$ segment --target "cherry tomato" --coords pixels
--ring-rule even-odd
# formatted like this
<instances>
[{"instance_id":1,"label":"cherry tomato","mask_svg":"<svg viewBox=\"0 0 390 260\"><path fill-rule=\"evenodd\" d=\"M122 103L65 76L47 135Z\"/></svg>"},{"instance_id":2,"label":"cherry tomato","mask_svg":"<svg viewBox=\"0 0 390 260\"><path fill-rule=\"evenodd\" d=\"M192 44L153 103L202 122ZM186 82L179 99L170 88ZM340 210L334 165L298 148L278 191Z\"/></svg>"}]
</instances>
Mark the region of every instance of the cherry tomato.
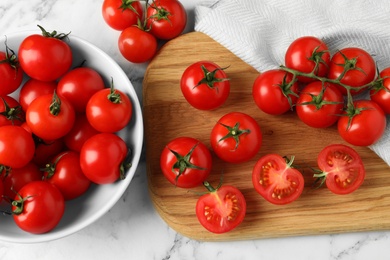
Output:
<instances>
[{"instance_id":1,"label":"cherry tomato","mask_svg":"<svg viewBox=\"0 0 390 260\"><path fill-rule=\"evenodd\" d=\"M353 145L358 146L368 146L374 144L383 134L385 130L386 126L386 117L382 109L375 102L368 100L358 100L353 102L353 106L345 111L344 115L340 117L337 125L339 134L344 140Z\"/></svg>"},{"instance_id":2,"label":"cherry tomato","mask_svg":"<svg viewBox=\"0 0 390 260\"><path fill-rule=\"evenodd\" d=\"M192 188L201 185L209 175L211 171L212 161L211 153L203 143L196 139L189 137L179 137L170 141L164 148L160 157L160 165L162 172L169 182L181 188Z\"/></svg>"},{"instance_id":3,"label":"cherry tomato","mask_svg":"<svg viewBox=\"0 0 390 260\"><path fill-rule=\"evenodd\" d=\"M25 120L25 115L23 111L21 106L17 100L10 96L0 96L0 126L9 125L21 125Z\"/></svg>"},{"instance_id":4,"label":"cherry tomato","mask_svg":"<svg viewBox=\"0 0 390 260\"><path fill-rule=\"evenodd\" d=\"M8 95L15 91L21 84L23 79L23 69L20 67L18 59L14 51L12 51L7 45L5 52L0 51L0 96Z\"/></svg>"},{"instance_id":5,"label":"cherry tomato","mask_svg":"<svg viewBox=\"0 0 390 260\"><path fill-rule=\"evenodd\" d=\"M292 107L296 102L298 98L298 82L292 82L292 75L281 70L276 69L263 72L257 77L253 85L252 94L255 102L258 107L264 112L268 114L275 115L279 115L284 113L292 109Z\"/></svg>"},{"instance_id":6,"label":"cherry tomato","mask_svg":"<svg viewBox=\"0 0 390 260\"><path fill-rule=\"evenodd\" d=\"M189 65L182 75L180 84L183 95L190 105L201 110L210 110L215 109L224 104L228 97L230 92L230 83L223 68L210 61L200 61Z\"/></svg>"},{"instance_id":7,"label":"cherry tomato","mask_svg":"<svg viewBox=\"0 0 390 260\"><path fill-rule=\"evenodd\" d=\"M0 165L8 166L12 168L20 168L28 164L32 159L34 155L35 147L34 141L30 133L20 126L7 125L0 127Z\"/></svg>"},{"instance_id":8,"label":"cherry tomato","mask_svg":"<svg viewBox=\"0 0 390 260\"><path fill-rule=\"evenodd\" d=\"M27 108L31 103L34 100L39 96L40 96L48 94L53 94L57 86L57 82L55 81L41 81L30 78L29 78L20 89L19 98L19 102L22 107L23 111L27 111Z\"/></svg>"},{"instance_id":9,"label":"cherry tomato","mask_svg":"<svg viewBox=\"0 0 390 260\"><path fill-rule=\"evenodd\" d=\"M305 73L309 73L313 72L317 76L323 77L327 74L330 61L330 55L329 50L327 46L321 39L311 36L303 36L293 41L288 48L285 55L285 63L286 67ZM314 81L314 79L306 77L298 77L299 81L308 83Z\"/></svg>"},{"instance_id":10,"label":"cherry tomato","mask_svg":"<svg viewBox=\"0 0 390 260\"><path fill-rule=\"evenodd\" d=\"M151 27L150 32L159 39L165 40L169 40L174 38L178 36L182 33L185 28L187 21L187 14L185 9L181 2L176 0L155 0L147 7L147 28Z\"/></svg>"},{"instance_id":11,"label":"cherry tomato","mask_svg":"<svg viewBox=\"0 0 390 260\"><path fill-rule=\"evenodd\" d=\"M143 15L143 9L140 1L124 0L104 0L102 7L102 14L105 21L111 28L121 31L133 25L137 25L138 19L142 19Z\"/></svg>"},{"instance_id":12,"label":"cherry tomato","mask_svg":"<svg viewBox=\"0 0 390 260\"><path fill-rule=\"evenodd\" d=\"M227 162L234 163L240 163L248 161L255 156L260 149L262 142L262 135L260 127L254 118L244 113L238 112L231 112L220 118L211 131L210 142L212 148L218 157Z\"/></svg>"},{"instance_id":13,"label":"cherry tomato","mask_svg":"<svg viewBox=\"0 0 390 260\"><path fill-rule=\"evenodd\" d=\"M110 133L100 133L93 136L86 141L82 147L80 153L80 165L83 172L88 179L97 184L101 184L112 183L120 179L125 179L125 171L129 165L127 161L128 149L125 142L121 138L114 134Z\"/></svg>"},{"instance_id":14,"label":"cherry tomato","mask_svg":"<svg viewBox=\"0 0 390 260\"><path fill-rule=\"evenodd\" d=\"M58 79L68 71L72 63L72 52L70 46L62 40L67 36L63 34L55 34L47 32L41 26L42 35L34 34L26 37L20 44L18 53L20 65L26 74L32 78L43 81L52 81Z\"/></svg>"},{"instance_id":15,"label":"cherry tomato","mask_svg":"<svg viewBox=\"0 0 390 260\"><path fill-rule=\"evenodd\" d=\"M120 35L118 41L118 45L120 52L124 58L133 63L143 63L151 60L154 56L157 50L157 39L153 35L146 31L135 26L131 26L123 30Z\"/></svg>"},{"instance_id":16,"label":"cherry tomato","mask_svg":"<svg viewBox=\"0 0 390 260\"><path fill-rule=\"evenodd\" d=\"M246 214L246 200L240 190L233 186L229 185L224 185L216 189L212 188L210 184L206 182L205 185L208 189L210 193L201 196L198 200L196 206L196 215L201 225L209 231L215 233L225 233L232 230L242 223Z\"/></svg>"},{"instance_id":17,"label":"cherry tomato","mask_svg":"<svg viewBox=\"0 0 390 260\"><path fill-rule=\"evenodd\" d=\"M78 114L74 123L73 127L68 134L65 135L63 139L66 146L67 147L71 150L75 151L80 152L82 146L85 142L87 140L94 135L99 133L99 131L98 131L90 125L85 114Z\"/></svg>"},{"instance_id":18,"label":"cherry tomato","mask_svg":"<svg viewBox=\"0 0 390 260\"><path fill-rule=\"evenodd\" d=\"M371 82L375 79L376 73L376 67L375 62L371 55L363 49L354 47L350 47L342 49L335 54L333 56L331 60L328 75L328 79L339 79L341 83L345 84L352 87L351 94L355 95L362 92L365 88L359 90L355 89L365 85ZM343 95L347 95L347 90L343 87L339 85L339 89Z\"/></svg>"},{"instance_id":19,"label":"cherry tomato","mask_svg":"<svg viewBox=\"0 0 390 260\"><path fill-rule=\"evenodd\" d=\"M65 149L65 146L63 138L52 140L46 141L39 138L36 138L35 143L35 153L33 158L32 161L36 164L41 167L44 167L47 163L51 161L52 158L61 152Z\"/></svg>"},{"instance_id":20,"label":"cherry tomato","mask_svg":"<svg viewBox=\"0 0 390 260\"><path fill-rule=\"evenodd\" d=\"M32 132L33 133L40 138L46 140L53 140L58 139L66 135L72 128L76 117L74 109L70 103L65 98L61 97L61 98L54 93L37 97L29 106L26 112L26 121Z\"/></svg>"},{"instance_id":21,"label":"cherry tomato","mask_svg":"<svg viewBox=\"0 0 390 260\"><path fill-rule=\"evenodd\" d=\"M317 128L323 128L328 127L336 123L340 116L343 112L344 100L343 96L335 85L328 83L324 83L316 81L305 86L300 93L296 106L296 111L298 116L306 125Z\"/></svg>"},{"instance_id":22,"label":"cherry tomato","mask_svg":"<svg viewBox=\"0 0 390 260\"><path fill-rule=\"evenodd\" d=\"M12 203L13 218L16 224L24 231L35 234L40 234L48 232L55 228L60 221L63 215L65 207L64 199L60 191L53 185L44 181L34 181L23 186L15 197Z\"/></svg>"},{"instance_id":23,"label":"cherry tomato","mask_svg":"<svg viewBox=\"0 0 390 260\"><path fill-rule=\"evenodd\" d=\"M366 174L362 160L358 153L351 147L341 144L334 144L326 147L319 153L317 161L321 172L314 175L314 177L321 178L325 181L327 186L330 191L336 194L348 194L359 188L363 182Z\"/></svg>"},{"instance_id":24,"label":"cherry tomato","mask_svg":"<svg viewBox=\"0 0 390 260\"><path fill-rule=\"evenodd\" d=\"M299 198L303 191L304 187L304 179L301 173L296 169L291 167L292 161L286 163L286 159L277 154L267 154L259 159L254 166L252 174L252 180L255 190L266 200L277 205L282 205L290 203Z\"/></svg>"},{"instance_id":25,"label":"cherry tomato","mask_svg":"<svg viewBox=\"0 0 390 260\"><path fill-rule=\"evenodd\" d=\"M72 105L76 112L85 112L86 105L91 96L96 93L96 92L105 88L105 85L103 79L97 71L91 68L85 67L79 67L69 71L59 80L58 85L56 89L58 95L66 98Z\"/></svg>"},{"instance_id":26,"label":"cherry tomato","mask_svg":"<svg viewBox=\"0 0 390 260\"><path fill-rule=\"evenodd\" d=\"M51 162L47 164L44 170L44 175L45 181L53 184L59 189L63 196L66 201L74 199L79 197L87 191L90 186L91 182L84 174L81 168L80 163L80 153L73 151L64 151L56 156Z\"/></svg>"},{"instance_id":27,"label":"cherry tomato","mask_svg":"<svg viewBox=\"0 0 390 260\"><path fill-rule=\"evenodd\" d=\"M383 110L386 114L390 114L390 67L386 68L380 72L378 84L377 84L373 86L375 87L370 90L370 94L371 100L377 103Z\"/></svg>"}]
</instances>

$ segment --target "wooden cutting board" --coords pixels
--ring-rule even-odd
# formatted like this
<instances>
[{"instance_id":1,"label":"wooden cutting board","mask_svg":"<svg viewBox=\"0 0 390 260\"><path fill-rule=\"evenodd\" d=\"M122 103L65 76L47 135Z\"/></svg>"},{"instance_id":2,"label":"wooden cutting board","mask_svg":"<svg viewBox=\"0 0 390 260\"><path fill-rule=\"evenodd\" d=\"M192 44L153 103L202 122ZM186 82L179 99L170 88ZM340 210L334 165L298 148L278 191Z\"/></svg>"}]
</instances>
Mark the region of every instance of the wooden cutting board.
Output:
<instances>
[{"instance_id":1,"label":"wooden cutting board","mask_svg":"<svg viewBox=\"0 0 390 260\"><path fill-rule=\"evenodd\" d=\"M148 189L155 208L162 218L172 228L183 235L193 239L204 241L221 241L324 234L390 229L390 168L370 150L364 147L355 147L363 159L367 172L367 177L360 189L351 194L342 196L333 194L325 187L314 191L311 187L313 179L308 167L316 167L316 157L322 148L333 143L344 143L338 135L335 128L323 129L313 129L301 123L293 112L280 116L272 116L262 113L256 106L251 95L252 84L259 73L211 38L199 32L191 32L166 43L147 68L143 84L143 104L145 131ZM261 127L263 135L263 145L254 159L246 163L235 165L225 163L213 156L213 170L209 180L216 187L223 171L224 183L234 185L241 190L247 200L247 214L242 224L231 232L217 235L207 231L199 224L195 214L195 205L200 193L207 190L203 187L189 190L175 187L166 180L159 167L159 160L162 149L172 139L181 136L190 136L198 139L210 147L209 137L211 129L220 117L231 111L239 111L247 113L256 119ZM305 189L301 197L296 201L288 205L280 206L273 205L267 202L255 192L251 180L251 171L258 158L268 153L278 153L283 156L295 155L295 163L304 167ZM182 73L191 64L201 60L210 60L223 67L230 66L226 71L231 81L231 94L223 107L213 111L202 111L192 108L182 96L179 84Z\"/></svg>"}]
</instances>

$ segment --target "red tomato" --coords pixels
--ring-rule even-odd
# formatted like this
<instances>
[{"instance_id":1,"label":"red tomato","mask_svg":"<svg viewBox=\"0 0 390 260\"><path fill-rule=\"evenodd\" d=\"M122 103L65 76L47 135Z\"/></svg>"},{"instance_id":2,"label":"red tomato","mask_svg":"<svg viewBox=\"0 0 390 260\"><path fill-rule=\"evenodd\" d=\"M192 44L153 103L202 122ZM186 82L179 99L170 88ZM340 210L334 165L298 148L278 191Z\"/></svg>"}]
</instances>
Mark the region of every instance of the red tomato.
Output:
<instances>
[{"instance_id":1,"label":"red tomato","mask_svg":"<svg viewBox=\"0 0 390 260\"><path fill-rule=\"evenodd\" d=\"M354 47L346 48L341 50L334 54L331 60L328 75L328 79L339 79L341 83L345 84L352 87L351 95L355 95L363 91L365 89L359 90L355 89L361 87L371 82L375 79L376 73L376 67L375 62L371 55L363 49ZM339 85L339 88L343 95L347 95L347 90L343 87Z\"/></svg>"},{"instance_id":2,"label":"red tomato","mask_svg":"<svg viewBox=\"0 0 390 260\"><path fill-rule=\"evenodd\" d=\"M260 149L262 142L262 135L260 127L254 118L244 113L238 112L231 112L220 118L211 131L210 142L212 149L218 157L227 162L234 163L240 163L248 161L255 156Z\"/></svg>"},{"instance_id":3,"label":"red tomato","mask_svg":"<svg viewBox=\"0 0 390 260\"><path fill-rule=\"evenodd\" d=\"M16 224L24 231L35 234L40 234L48 232L55 228L60 221L63 215L65 207L64 199L60 191L53 185L44 181L34 181L25 185L16 195L12 204L13 217Z\"/></svg>"},{"instance_id":4,"label":"red tomato","mask_svg":"<svg viewBox=\"0 0 390 260\"><path fill-rule=\"evenodd\" d=\"M130 98L123 92L112 87L97 91L89 100L86 106L86 116L89 122L97 131L111 133L116 132L124 128L129 122L132 116L132 104Z\"/></svg>"},{"instance_id":5,"label":"red tomato","mask_svg":"<svg viewBox=\"0 0 390 260\"><path fill-rule=\"evenodd\" d=\"M34 141L30 133L20 126L7 125L0 127L0 165L7 166L14 168L20 168L28 164L32 159L34 155L35 147Z\"/></svg>"},{"instance_id":6,"label":"red tomato","mask_svg":"<svg viewBox=\"0 0 390 260\"><path fill-rule=\"evenodd\" d=\"M287 164L286 159L277 154L267 154L259 159L254 166L252 174L252 180L255 190L266 200L277 205L282 205L290 203L299 198L303 191L304 187L304 179L301 173L296 169L291 167L292 161Z\"/></svg>"},{"instance_id":7,"label":"red tomato","mask_svg":"<svg viewBox=\"0 0 390 260\"><path fill-rule=\"evenodd\" d=\"M345 112L344 116L341 116L338 122L338 131L340 135L344 140L353 145L358 146L368 146L374 144L383 134L385 130L386 126L386 117L382 109L375 102L368 100L358 100L353 102L353 107L349 108Z\"/></svg>"},{"instance_id":8,"label":"red tomato","mask_svg":"<svg viewBox=\"0 0 390 260\"><path fill-rule=\"evenodd\" d=\"M322 172L314 175L314 177L321 178L325 178L326 184L330 191L336 194L348 194L359 188L363 182L365 177L365 171L363 163L358 153L352 148L342 144L334 144L326 147L319 153L317 161L319 167Z\"/></svg>"},{"instance_id":9,"label":"red tomato","mask_svg":"<svg viewBox=\"0 0 390 260\"><path fill-rule=\"evenodd\" d=\"M53 35L47 32L42 28L42 35L34 34L26 37L20 44L18 53L20 65L27 75L35 79L43 81L52 81L58 79L68 71L72 63L72 52L70 46L62 40L67 36L63 34Z\"/></svg>"},{"instance_id":10,"label":"red tomato","mask_svg":"<svg viewBox=\"0 0 390 260\"><path fill-rule=\"evenodd\" d=\"M303 122L309 126L317 128L323 128L328 127L336 123L340 116L343 112L344 100L343 96L335 85L328 83L324 83L317 81L307 84L300 93L296 106L296 111L298 116L301 120Z\"/></svg>"},{"instance_id":11,"label":"red tomato","mask_svg":"<svg viewBox=\"0 0 390 260\"><path fill-rule=\"evenodd\" d=\"M20 85L23 79L23 70L18 63L18 59L15 53L10 49L6 45L6 51L4 52L0 51L0 96L8 95L15 91Z\"/></svg>"},{"instance_id":12,"label":"red tomato","mask_svg":"<svg viewBox=\"0 0 390 260\"><path fill-rule=\"evenodd\" d=\"M279 115L284 113L292 109L292 107L296 102L298 98L298 86L297 82L292 83L292 75L281 70L276 69L263 72L257 77L253 85L252 94L255 102L258 107L264 112L268 114L275 115Z\"/></svg>"},{"instance_id":13,"label":"red tomato","mask_svg":"<svg viewBox=\"0 0 390 260\"><path fill-rule=\"evenodd\" d=\"M80 152L82 146L85 142L87 140L94 135L99 133L99 131L98 131L90 125L85 114L78 114L74 123L73 127L67 135L65 135L63 139L66 146L71 150L75 151Z\"/></svg>"},{"instance_id":14,"label":"red tomato","mask_svg":"<svg viewBox=\"0 0 390 260\"><path fill-rule=\"evenodd\" d=\"M219 107L224 104L228 97L230 92L230 83L223 68L212 62L208 61L200 61L189 65L182 75L180 84L182 93L189 104L198 109L203 110L211 110Z\"/></svg>"},{"instance_id":15,"label":"red tomato","mask_svg":"<svg viewBox=\"0 0 390 260\"><path fill-rule=\"evenodd\" d=\"M112 183L120 179L125 179L125 171L128 166L126 159L128 153L128 149L125 142L121 138L114 134L110 133L100 133L89 138L84 144L80 152L80 165L83 172L88 179L97 184L101 184Z\"/></svg>"},{"instance_id":16,"label":"red tomato","mask_svg":"<svg viewBox=\"0 0 390 260\"><path fill-rule=\"evenodd\" d=\"M157 39L150 33L144 30L134 26L132 26L123 30L120 35L118 41L118 46L120 51L124 58L131 62L136 63L142 63L151 60L154 56L157 50Z\"/></svg>"},{"instance_id":17,"label":"red tomato","mask_svg":"<svg viewBox=\"0 0 390 260\"><path fill-rule=\"evenodd\" d=\"M303 36L293 41L288 48L285 55L285 63L286 67L305 73L309 73L313 72L317 76L323 77L327 75L330 59L330 55L329 50L327 46L321 39L311 36ZM314 81L314 79L306 77L298 77L299 81L304 82L310 82Z\"/></svg>"},{"instance_id":18,"label":"red tomato","mask_svg":"<svg viewBox=\"0 0 390 260\"><path fill-rule=\"evenodd\" d=\"M12 97L10 96L1 96L0 99L0 126L9 125L21 125L25 120L25 115L19 102Z\"/></svg>"},{"instance_id":19,"label":"red tomato","mask_svg":"<svg viewBox=\"0 0 390 260\"><path fill-rule=\"evenodd\" d=\"M27 108L31 103L34 100L39 96L45 95L48 94L53 94L57 86L57 82L55 81L41 81L30 78L25 83L21 88L20 90L19 97L19 102L22 107L23 111L27 111Z\"/></svg>"},{"instance_id":20,"label":"red tomato","mask_svg":"<svg viewBox=\"0 0 390 260\"><path fill-rule=\"evenodd\" d=\"M373 86L375 87L370 90L370 94L371 100L377 103L383 110L386 114L390 114L390 67L381 71L379 76L378 83Z\"/></svg>"},{"instance_id":21,"label":"red tomato","mask_svg":"<svg viewBox=\"0 0 390 260\"><path fill-rule=\"evenodd\" d=\"M105 21L111 28L121 31L133 25L137 25L138 19L142 19L143 15L143 9L140 1L116 0L104 0L102 7L102 14Z\"/></svg>"},{"instance_id":22,"label":"red tomato","mask_svg":"<svg viewBox=\"0 0 390 260\"><path fill-rule=\"evenodd\" d=\"M52 140L47 141L37 138L35 145L35 153L33 158L32 161L38 165L38 166L43 167L48 163L50 162L52 158L61 152L65 149L63 138Z\"/></svg>"},{"instance_id":23,"label":"red tomato","mask_svg":"<svg viewBox=\"0 0 390 260\"><path fill-rule=\"evenodd\" d=\"M58 95L66 98L72 105L76 112L85 112L86 105L91 96L96 93L96 92L105 88L105 85L103 79L97 71L91 68L85 67L79 67L69 71L59 80L58 85L56 90Z\"/></svg>"},{"instance_id":24,"label":"red tomato","mask_svg":"<svg viewBox=\"0 0 390 260\"><path fill-rule=\"evenodd\" d=\"M187 21L187 14L185 9L181 2L176 0L155 0L147 7L147 27L150 28L150 32L159 39L165 40L169 40L174 38L178 36L182 33L185 28Z\"/></svg>"},{"instance_id":25,"label":"red tomato","mask_svg":"<svg viewBox=\"0 0 390 260\"><path fill-rule=\"evenodd\" d=\"M196 206L196 215L201 225L209 231L215 233L225 233L232 230L242 223L246 214L246 200L240 190L233 186L229 185L224 185L216 189L212 187L206 181L205 186L209 189L210 193L201 196L198 200Z\"/></svg>"},{"instance_id":26,"label":"red tomato","mask_svg":"<svg viewBox=\"0 0 390 260\"><path fill-rule=\"evenodd\" d=\"M209 175L211 171L212 161L211 153L203 143L196 139L189 137L179 137L170 141L164 148L160 157L160 167L164 175L170 183L182 188L192 188L201 185Z\"/></svg>"},{"instance_id":27,"label":"red tomato","mask_svg":"<svg viewBox=\"0 0 390 260\"><path fill-rule=\"evenodd\" d=\"M44 170L44 177L46 181L53 184L59 189L63 196L66 201L74 199L80 196L86 192L90 186L91 181L85 176L81 168L80 163L80 153L73 151L64 151L56 156L51 162L52 163L47 164Z\"/></svg>"},{"instance_id":28,"label":"red tomato","mask_svg":"<svg viewBox=\"0 0 390 260\"><path fill-rule=\"evenodd\" d=\"M37 136L45 140L53 140L58 139L66 135L72 128L76 117L75 112L73 108L69 102L63 97L59 97L55 94L48 94L36 98L29 106L26 112L26 121L32 132Z\"/></svg>"}]
</instances>

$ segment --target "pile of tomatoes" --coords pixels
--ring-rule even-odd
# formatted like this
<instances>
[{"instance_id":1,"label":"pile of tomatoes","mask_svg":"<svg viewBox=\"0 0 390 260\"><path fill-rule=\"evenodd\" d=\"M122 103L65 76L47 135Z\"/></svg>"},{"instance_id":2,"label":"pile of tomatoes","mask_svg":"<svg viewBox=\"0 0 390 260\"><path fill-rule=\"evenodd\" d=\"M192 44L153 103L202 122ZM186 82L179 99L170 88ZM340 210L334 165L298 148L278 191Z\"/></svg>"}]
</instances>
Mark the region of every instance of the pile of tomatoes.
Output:
<instances>
[{"instance_id":1,"label":"pile of tomatoes","mask_svg":"<svg viewBox=\"0 0 390 260\"><path fill-rule=\"evenodd\" d=\"M132 103L127 94L114 88L114 78L110 87L106 87L102 77L96 70L86 66L72 67L72 50L66 42L67 34L50 33L40 26L43 34L31 34L22 40L17 54L6 45L6 52L0 52L0 111L0 168L0 199L4 205L10 206L9 212L21 229L31 233L44 233L53 229L61 219L65 209L65 201L74 199L84 194L93 183L100 184L112 183L125 177L125 172L130 166L129 150L126 144L116 133L128 124L132 116ZM20 91L17 98L11 97L16 91ZM22 84L24 75L27 80Z\"/></svg>"},{"instance_id":2,"label":"pile of tomatoes","mask_svg":"<svg viewBox=\"0 0 390 260\"><path fill-rule=\"evenodd\" d=\"M177 0L153 0L151 4L146 0L144 8L139 0L104 0L102 7L102 14L105 21L110 27L121 32L118 41L118 47L124 58L134 63L141 63L146 62L152 59L157 51L159 43L158 41L165 41L173 39L182 33L185 28L187 21L187 14L183 5Z\"/></svg>"}]
</instances>

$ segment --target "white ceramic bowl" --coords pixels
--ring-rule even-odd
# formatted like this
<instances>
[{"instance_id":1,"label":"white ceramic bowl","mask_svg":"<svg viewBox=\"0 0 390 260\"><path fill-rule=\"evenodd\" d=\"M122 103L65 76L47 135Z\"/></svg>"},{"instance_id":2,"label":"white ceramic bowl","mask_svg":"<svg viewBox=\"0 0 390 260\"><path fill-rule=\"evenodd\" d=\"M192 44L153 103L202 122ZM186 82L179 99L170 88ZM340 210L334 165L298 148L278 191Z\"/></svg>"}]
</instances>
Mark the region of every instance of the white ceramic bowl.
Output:
<instances>
[{"instance_id":1,"label":"white ceramic bowl","mask_svg":"<svg viewBox=\"0 0 390 260\"><path fill-rule=\"evenodd\" d=\"M67 236L80 230L94 222L106 213L121 197L129 185L133 177L139 162L141 154L143 142L143 123L141 107L136 93L132 85L127 76L116 62L104 52L92 44L82 39L70 34L67 43L71 46L73 53L73 65L80 65L82 60L87 60L86 66L91 67L99 72L105 81L107 87L109 86L112 76L116 88L128 94L133 104L133 115L129 124L125 129L118 133L132 150L133 155L132 166L126 174L126 178L113 184L99 185L92 185L87 193L76 199L66 202L66 207L64 215L56 228L48 233L36 235L28 233L17 227L13 220L12 216L0 214L0 240L17 243L33 243L53 240ZM40 34L40 31L25 31L1 36L0 43L0 49L4 51L4 41L7 37L7 45L17 53L19 45L25 37L33 33ZM4 202L0 202L0 209L4 209Z\"/></svg>"}]
</instances>

